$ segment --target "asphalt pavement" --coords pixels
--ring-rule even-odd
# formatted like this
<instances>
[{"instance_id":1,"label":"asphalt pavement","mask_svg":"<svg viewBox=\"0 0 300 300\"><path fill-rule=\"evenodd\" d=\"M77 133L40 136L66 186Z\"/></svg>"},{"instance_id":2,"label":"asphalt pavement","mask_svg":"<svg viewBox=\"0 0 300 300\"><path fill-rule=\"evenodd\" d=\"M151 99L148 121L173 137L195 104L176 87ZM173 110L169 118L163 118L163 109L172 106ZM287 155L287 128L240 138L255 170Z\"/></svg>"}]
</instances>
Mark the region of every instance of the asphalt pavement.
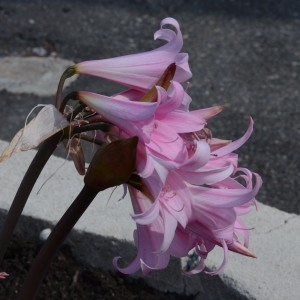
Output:
<instances>
[{"instance_id":1,"label":"asphalt pavement","mask_svg":"<svg viewBox=\"0 0 300 300\"><path fill-rule=\"evenodd\" d=\"M237 138L246 130L250 114L255 120L255 129L252 139L239 151L241 164L261 174L264 180L264 185L258 197L261 202L288 212L300 214L300 204L297 186L300 173L299 146L300 84L300 2L295 0L234 1L224 0L183 1L178 0L168 1L128 1L91 1L65 1L14 0L0 2L0 56L47 56L51 55L77 62L84 60L110 57L152 49L158 46L159 41L153 41L153 33L158 29L160 20L167 16L172 16L180 22L184 38L184 50L190 54L190 63L193 74L189 90L194 102L193 107L205 107L217 104L227 104L226 110L209 125L213 130L214 135L226 138ZM0 95L1 110L0 115L2 123L0 130L0 138L8 141L23 124L27 114L37 103L53 103L53 96L43 97L27 94L16 95L1 90ZM107 94L113 93L116 89L115 85L97 79L83 76L70 89L86 89Z\"/></svg>"}]
</instances>

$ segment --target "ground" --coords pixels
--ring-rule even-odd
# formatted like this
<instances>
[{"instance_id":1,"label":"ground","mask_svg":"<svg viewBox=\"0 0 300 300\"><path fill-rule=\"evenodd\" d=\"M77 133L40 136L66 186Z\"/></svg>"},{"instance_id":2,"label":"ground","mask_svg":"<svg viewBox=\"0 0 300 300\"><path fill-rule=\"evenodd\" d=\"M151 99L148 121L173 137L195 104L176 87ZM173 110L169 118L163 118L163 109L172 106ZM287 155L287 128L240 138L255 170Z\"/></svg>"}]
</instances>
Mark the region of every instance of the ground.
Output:
<instances>
[{"instance_id":1,"label":"ground","mask_svg":"<svg viewBox=\"0 0 300 300\"><path fill-rule=\"evenodd\" d=\"M147 300L154 299L190 299L187 297L162 293L148 286L140 279L133 279L119 273L112 273L98 269L88 268L79 264L73 257L68 245L64 245L60 250L55 259L51 265L47 275L39 292L37 300L42 300L87 299L91 300L104 299L143 299ZM25 239L20 236L15 236L6 254L1 268L11 275L6 279L0 281L0 299L16 299L31 262L37 253L41 245ZM4 294L6 298L2 298Z\"/></svg>"}]
</instances>

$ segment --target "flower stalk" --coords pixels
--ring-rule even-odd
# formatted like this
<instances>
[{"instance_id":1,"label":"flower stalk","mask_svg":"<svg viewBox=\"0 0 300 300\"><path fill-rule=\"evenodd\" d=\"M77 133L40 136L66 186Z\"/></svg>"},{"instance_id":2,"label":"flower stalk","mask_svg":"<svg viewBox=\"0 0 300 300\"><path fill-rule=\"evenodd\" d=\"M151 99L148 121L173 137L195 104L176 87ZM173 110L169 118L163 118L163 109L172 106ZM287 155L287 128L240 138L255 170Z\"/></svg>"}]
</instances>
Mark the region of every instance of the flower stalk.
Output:
<instances>
[{"instance_id":1,"label":"flower stalk","mask_svg":"<svg viewBox=\"0 0 300 300\"><path fill-rule=\"evenodd\" d=\"M67 68L62 75L59 82L56 94L56 98L55 103L56 108L59 108L61 104L62 93L64 84L66 79L70 78L71 77L76 74L75 67L73 66L71 66Z\"/></svg>"},{"instance_id":2,"label":"flower stalk","mask_svg":"<svg viewBox=\"0 0 300 300\"><path fill-rule=\"evenodd\" d=\"M62 135L62 130L45 141L41 146L30 165L20 185L10 208L8 212L7 217L1 231L0 236L0 263L2 262L4 255L17 223L23 210L29 196L39 176L45 165L55 150L57 145L60 140Z\"/></svg>"},{"instance_id":3,"label":"flower stalk","mask_svg":"<svg viewBox=\"0 0 300 300\"><path fill-rule=\"evenodd\" d=\"M136 149L138 140L136 136L127 140L113 142L99 149L92 160L85 176L85 185L77 197L62 217L53 230L34 261L25 280L24 285L20 294L19 299L34 299L49 266L58 249L82 215L94 199L99 192L113 186L126 183L129 179L135 168L135 161ZM124 160L123 164L120 163Z\"/></svg>"},{"instance_id":4,"label":"flower stalk","mask_svg":"<svg viewBox=\"0 0 300 300\"><path fill-rule=\"evenodd\" d=\"M22 300L26 299L27 300L35 299L36 296L43 279L50 264L57 251L61 245L76 223L97 195L99 191L98 189L94 189L85 185L74 201L54 228L50 235L41 249L38 255L33 262L25 281L18 299Z\"/></svg>"}]
</instances>

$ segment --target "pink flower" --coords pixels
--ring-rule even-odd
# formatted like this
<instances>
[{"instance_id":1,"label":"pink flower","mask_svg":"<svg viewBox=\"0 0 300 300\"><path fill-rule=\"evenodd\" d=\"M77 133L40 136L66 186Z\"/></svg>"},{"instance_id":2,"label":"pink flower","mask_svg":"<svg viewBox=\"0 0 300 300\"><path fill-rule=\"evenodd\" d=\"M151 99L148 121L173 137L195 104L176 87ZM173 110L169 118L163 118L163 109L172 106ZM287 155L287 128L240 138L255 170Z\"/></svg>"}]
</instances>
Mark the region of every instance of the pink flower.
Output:
<instances>
[{"instance_id":1,"label":"pink flower","mask_svg":"<svg viewBox=\"0 0 300 300\"><path fill-rule=\"evenodd\" d=\"M223 264L215 273L221 271L226 264L228 249L247 255L252 255L246 248L248 238L238 217L239 211L245 211L245 207L253 200L261 185L259 176L253 189L249 179L253 175L247 171L242 177L247 179L248 186L244 187L232 178L234 173L245 170L237 168L237 155L231 152L243 145L251 134L253 129L252 119L244 136L238 140L233 142L219 140L201 136L206 121L222 110L222 106L190 112L186 110L185 100L186 96L180 84L174 81L167 91L157 86L157 102L141 102L142 93L132 90L110 97L84 92L79 93L81 99L101 116L119 128L119 139L137 134L140 139L137 161L138 165L138 173L152 194L151 198L130 186L134 211L133 219L137 224L135 239L138 250L137 258L127 268L120 268L117 263L119 258L114 259L115 266L121 271L127 273L134 272L140 268L145 272L166 267L169 260L170 255L185 256L194 247L202 258L193 273L204 269L204 261L209 252L217 245L223 247L225 256ZM245 241L244 245L239 242L236 237L237 231L242 231ZM239 224L239 229L234 228Z\"/></svg>"},{"instance_id":2,"label":"pink flower","mask_svg":"<svg viewBox=\"0 0 300 300\"><path fill-rule=\"evenodd\" d=\"M139 136L139 141L137 159L137 172L144 179L154 198L159 194L169 170L185 163L189 160L190 155L186 140L180 135L200 130L205 126L206 120L201 117L200 110L195 112L189 112L182 109L187 97L181 84L173 80L167 91L164 88L157 86L157 102L140 102L143 94L134 90L130 90L114 96L110 97L88 92L82 91L78 93L80 100L96 111L103 120L109 121L119 129L119 135L115 139L135 136Z\"/></svg>"},{"instance_id":3,"label":"pink flower","mask_svg":"<svg viewBox=\"0 0 300 300\"><path fill-rule=\"evenodd\" d=\"M5 272L0 272L0 279L4 279L10 275Z\"/></svg>"},{"instance_id":4,"label":"pink flower","mask_svg":"<svg viewBox=\"0 0 300 300\"><path fill-rule=\"evenodd\" d=\"M205 166L198 167L196 163L190 163L186 166L181 166L180 173L184 180L194 185L204 185L202 184L210 185L223 180L229 177L236 170L238 163L238 155L232 152L239 148L248 140L251 135L253 131L253 121L250 117L250 122L247 130L243 136L239 139L233 142L229 141L224 141L217 139L208 139L208 143L210 147L211 151L211 156L209 160ZM195 156L192 162L200 158L201 153L197 156Z\"/></svg>"},{"instance_id":5,"label":"pink flower","mask_svg":"<svg viewBox=\"0 0 300 300\"><path fill-rule=\"evenodd\" d=\"M162 222L157 221L147 225L141 225L137 224L137 228L134 232L134 241L137 247L138 251L137 255L133 261L129 266L125 267L120 267L118 264L120 257L115 257L113 260L113 266L121 272L125 274L131 274L136 272L141 269L144 274L150 273L148 271L163 269L167 267L170 259L170 255L169 251L162 253L157 253L156 251L160 245L163 237L163 227Z\"/></svg>"},{"instance_id":6,"label":"pink flower","mask_svg":"<svg viewBox=\"0 0 300 300\"><path fill-rule=\"evenodd\" d=\"M177 169L168 170L165 183L159 195L153 203L143 194L130 187L133 208L135 213L132 217L137 224L137 229L135 233L135 241L138 251L136 259L125 269L118 266L119 257L115 258L114 265L122 272L128 273L135 272L140 268L146 273L151 270L165 268L171 256L184 257L194 248L200 258L198 264L190 273L199 273L205 268L205 260L210 251L216 246L221 246L224 250L224 257L223 262L219 268L213 272L208 273L212 275L220 273L227 264L229 250L245 255L255 257L247 248L249 239L248 231L241 221L240 216L250 211L250 206L259 190L262 183L260 176L244 168L237 168L237 155L230 152L241 146L249 137L252 131L252 119L250 125L244 136L238 140L230 143L221 143L218 139L218 151L214 150L214 155L210 157L209 142L204 140L198 141L196 149L185 164L179 165ZM244 180L245 184L241 185L240 180ZM238 235L242 237L242 241L238 240ZM197 183L193 184L198 176Z\"/></svg>"},{"instance_id":7,"label":"pink flower","mask_svg":"<svg viewBox=\"0 0 300 300\"><path fill-rule=\"evenodd\" d=\"M257 181L254 187L250 186L244 187L232 178L228 178L222 184L227 187L219 188L190 186L174 173L169 176L173 179L168 180L155 205L149 209L149 204L140 192L133 190L132 199L134 209L147 212L148 213L132 216L137 223L137 229L134 234L134 238L138 251L137 256L129 266L121 268L118 263L120 257L116 257L113 262L115 267L121 272L129 274L137 271L141 268L144 273L165 268L168 264L170 256L184 257L194 248L200 259L196 267L188 273L193 274L200 272L205 268L205 260L216 245L224 248L224 261L218 269L207 274L213 275L221 273L228 261L228 250L247 256L255 257L248 249L248 230L238 217L249 210L250 205L261 186L261 178L254 173ZM243 237L243 241L238 241L238 234ZM173 186L169 186L169 181L178 184Z\"/></svg>"},{"instance_id":8,"label":"pink flower","mask_svg":"<svg viewBox=\"0 0 300 300\"><path fill-rule=\"evenodd\" d=\"M262 182L260 176L245 169L237 169L237 172L242 172L239 178L243 178L247 181L245 186L237 182L235 178L229 177L224 180L209 187L197 186L190 187L190 191L193 195L193 201L192 208L193 214L186 228L186 232L190 235L194 235L194 245L201 259L199 264L202 264L202 260L205 260L209 252L217 245L223 247L224 251L224 260L220 267L215 271L210 273L212 275L220 273L226 265L229 250L248 256L254 256L248 249L248 231L242 223L238 216L249 210L249 206L254 200L261 186ZM237 232L243 237L243 243L239 242ZM254 174L256 184L252 187L252 178ZM196 272L199 271L196 266Z\"/></svg>"},{"instance_id":9,"label":"pink flower","mask_svg":"<svg viewBox=\"0 0 300 300\"><path fill-rule=\"evenodd\" d=\"M246 133L239 139L233 142L212 137L206 125L207 121L222 110L222 106L189 111L190 98L180 84L191 77L187 53L181 53L183 39L178 22L170 17L161 21L161 27L154 35L155 39L165 40L166 44L154 50L142 53L107 59L81 62L70 68L64 73L59 85L57 100L59 111L54 106L47 106L27 125L16 136L0 158L0 162L18 151L24 151L35 147L51 136L67 128L69 135L61 135L65 139L71 139L67 146L72 156L72 138L77 143L80 137L98 143L107 143L105 152L98 152L93 169L88 170L84 181L94 187L104 187L99 185L97 173L105 171L109 184L120 184L124 182L128 185L134 212L131 218L138 224L134 234L134 240L138 251L135 259L126 267L119 267L119 257L114 258L113 263L119 271L128 274L141 270L146 273L152 270L166 268L171 256L184 257L194 248L199 257L198 265L188 273L198 273L205 268L205 260L216 245L224 249L224 258L220 268L208 274L214 275L222 271L228 262L228 250L249 256L255 256L248 250L249 232L239 217L249 212L262 183L261 177L245 168L238 167L238 154L232 153L247 141L253 130L252 118ZM60 104L60 89L66 77L75 73L101 77L129 87L130 89L110 97L86 91L72 93ZM122 166L125 151L130 159L128 170L118 177L100 164L106 156L106 162ZM78 146L73 153L78 170L84 175L85 171L82 148ZM74 97L86 105L77 105L71 113L63 112L66 102ZM122 141L131 139L133 143L119 152ZM89 130L96 130L95 136L90 140ZM109 149L118 154L121 160L116 162L114 154ZM0 278L5 278L8 274L1 272ZM171 25L175 30L165 28Z\"/></svg>"},{"instance_id":10,"label":"pink flower","mask_svg":"<svg viewBox=\"0 0 300 300\"><path fill-rule=\"evenodd\" d=\"M87 74L100 77L111 80L135 89L143 91L147 90L154 85L168 66L172 63L176 63L177 68L174 80L181 82L188 80L191 76L191 73L188 64L188 55L185 53L179 53L183 45L183 39L178 22L172 18L167 18L161 21L161 28L154 35L154 39L161 39L167 41L166 44L154 50L147 52L100 60L96 60L81 62L75 65L76 72L80 74ZM163 26L170 25L174 27L176 32Z\"/></svg>"}]
</instances>

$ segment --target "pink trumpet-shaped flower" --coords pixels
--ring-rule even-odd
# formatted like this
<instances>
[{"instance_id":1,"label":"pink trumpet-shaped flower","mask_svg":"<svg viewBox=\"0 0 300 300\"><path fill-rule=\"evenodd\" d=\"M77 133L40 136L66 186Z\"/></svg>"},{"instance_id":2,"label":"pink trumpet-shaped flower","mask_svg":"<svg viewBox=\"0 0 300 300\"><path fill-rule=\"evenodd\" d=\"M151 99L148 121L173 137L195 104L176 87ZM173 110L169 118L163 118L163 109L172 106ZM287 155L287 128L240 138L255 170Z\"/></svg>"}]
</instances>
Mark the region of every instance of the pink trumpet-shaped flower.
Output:
<instances>
[{"instance_id":1,"label":"pink trumpet-shaped flower","mask_svg":"<svg viewBox=\"0 0 300 300\"><path fill-rule=\"evenodd\" d=\"M261 186L261 179L257 174L253 174L256 179L255 185L248 183L246 187L237 182L234 178L229 178L216 186L223 188L192 186L183 181L178 174L172 172L158 199L152 207L143 194L132 189L132 202L135 211L146 211L146 213L137 214L132 217L137 223L137 229L135 233L135 241L138 251L137 256L129 266L121 268L118 263L120 257L114 258L114 264L119 271L127 274L135 272L141 269L144 273L165 268L169 262L170 256L184 257L194 248L200 259L195 268L187 273L194 274L200 272L204 269L207 256L217 245L224 249L224 259L221 265L216 271L206 273L216 275L223 271L228 261L228 250L247 256L255 257L248 249L248 230L239 219L239 215L246 212ZM247 179L252 181L252 173L244 169L245 174L240 176L251 176ZM239 241L238 236L242 236L243 241Z\"/></svg>"},{"instance_id":2,"label":"pink trumpet-shaped flower","mask_svg":"<svg viewBox=\"0 0 300 300\"><path fill-rule=\"evenodd\" d=\"M4 279L10 275L5 272L0 272L0 279Z\"/></svg>"},{"instance_id":3,"label":"pink trumpet-shaped flower","mask_svg":"<svg viewBox=\"0 0 300 300\"><path fill-rule=\"evenodd\" d=\"M137 247L138 252L135 258L129 266L125 267L120 267L119 264L120 256L113 258L113 265L121 272L125 274L131 274L136 272L141 269L144 274L150 273L148 271L163 269L167 267L170 259L170 253L167 251L163 253L157 253L156 250L159 246L162 240L163 236L163 227L162 222L157 221L147 225L143 225L137 224L137 228L134 232L134 241Z\"/></svg>"},{"instance_id":4,"label":"pink trumpet-shaped flower","mask_svg":"<svg viewBox=\"0 0 300 300\"><path fill-rule=\"evenodd\" d=\"M206 122L205 118L201 116L201 110L194 112L185 111L181 109L186 97L183 87L177 81L172 81L170 86L167 91L164 88L157 86L157 102L144 102L140 101L143 94L134 90L130 90L114 96L110 97L88 92L82 91L78 93L79 99L93 109L105 120L110 122L119 128L119 138L127 138L133 136L138 136L139 138L137 165L138 174L144 179L154 198L158 195L167 175L168 171L188 162L191 155L186 140L180 135L201 130L205 126ZM208 114L206 109L204 116ZM194 164L198 166L199 161ZM193 143L195 148L197 143Z\"/></svg>"},{"instance_id":5,"label":"pink trumpet-shaped flower","mask_svg":"<svg viewBox=\"0 0 300 300\"><path fill-rule=\"evenodd\" d=\"M237 168L237 156L230 152L240 147L249 137L253 128L253 123L251 119L250 125L244 136L236 141L223 143L218 140L213 141L219 143L217 154L210 156L209 143L204 140L198 142L196 150L185 163L174 169L168 171L164 185L159 195L152 204L143 193L130 188L135 215L132 216L137 225L135 242L138 249L137 258L126 268L120 268L118 264L119 257L114 260L115 266L122 272L128 273L137 271L140 267L146 273L151 270L164 268L171 255L179 257L186 256L193 248L199 256L199 261L195 268L187 273L193 274L200 272L204 269L207 256L217 245L224 249L224 258L220 267L216 270L207 274L214 275L220 273L225 267L228 261L228 250L247 256L255 257L248 249L249 231L240 220L240 216L249 212L251 203L253 203L262 183L260 176L244 168ZM225 172L221 166L225 164ZM193 183L198 176L197 183ZM244 185L239 182L244 180ZM238 237L242 238L241 242Z\"/></svg>"},{"instance_id":6,"label":"pink trumpet-shaped flower","mask_svg":"<svg viewBox=\"0 0 300 300\"><path fill-rule=\"evenodd\" d=\"M187 80L192 76L188 64L188 54L180 52L183 45L183 39L178 22L172 18L167 18L161 21L161 28L154 35L154 39L161 39L168 42L164 45L151 51L118 57L99 60L86 61L76 64L75 67L76 72L80 74L87 74L114 81L132 88L143 91L150 89L157 81L168 66L172 63L176 63L177 67L174 79L179 82L183 82ZM164 27L169 24L174 27L175 31Z\"/></svg>"},{"instance_id":7,"label":"pink trumpet-shaped flower","mask_svg":"<svg viewBox=\"0 0 300 300\"><path fill-rule=\"evenodd\" d=\"M246 187L236 181L235 178L230 177L219 183L210 187L194 186L189 189L193 195L192 200L193 214L185 230L195 236L195 246L203 249L199 254L202 259L205 259L208 254L212 249L216 245L223 247L224 253L224 260L220 267L215 271L209 274L214 275L220 273L226 265L227 261L227 252L230 250L248 256L256 257L247 249L248 243L248 231L238 217L241 213L246 211L254 200L262 184L260 176L245 169L237 169L237 172L246 172L241 175L247 181ZM252 187L252 178L253 174L255 178L255 185ZM238 239L238 235L243 236L243 244Z\"/></svg>"},{"instance_id":8,"label":"pink trumpet-shaped flower","mask_svg":"<svg viewBox=\"0 0 300 300\"><path fill-rule=\"evenodd\" d=\"M108 143L119 140L112 145L118 145L121 140L134 138L134 152L127 148L131 160L129 171L122 174L120 181L112 172L106 173L109 183L118 184L125 182L131 195L133 210L132 219L138 224L134 234L134 239L137 249L137 256L129 266L119 267L119 257L114 258L113 263L119 271L128 274L141 270L145 273L167 267L171 256L182 257L194 249L199 257L199 263L188 273L197 273L205 269L205 260L215 246L223 247L224 258L220 268L208 274L214 275L222 271L228 262L228 251L233 251L246 256L255 256L248 250L249 238L249 231L239 217L248 213L263 182L259 175L238 166L238 154L232 153L247 141L253 130L252 118L246 132L239 140L232 141L213 138L209 129L205 127L208 120L223 110L222 106L189 111L190 98L180 84L191 77L187 53L181 53L183 39L178 22L170 17L161 21L161 27L153 37L166 41L165 45L148 52L107 59L81 62L68 69L62 78L77 73L101 77L130 87L130 89L111 97L85 91L76 92L76 98L88 106L82 110L82 106L75 107L76 113L72 119L70 114L62 114L63 105L58 109L52 106L45 106L36 117L18 133L0 158L0 162L16 152L29 150L63 129L69 128L69 134L75 133L75 140L79 139L78 134L92 129L96 131L93 141ZM98 187L98 177L94 174L106 169L96 162L94 171L88 171L85 180ZM74 155L81 170L85 171L81 150L77 150ZM99 152L111 161L121 167L123 163L115 162L115 155L110 152ZM5 272L0 272L0 279L8 276ZM124 153L116 150L123 160ZM87 132L83 137L90 140ZM174 30L165 28L170 25ZM82 124L86 124L85 128L80 128Z\"/></svg>"}]
</instances>

